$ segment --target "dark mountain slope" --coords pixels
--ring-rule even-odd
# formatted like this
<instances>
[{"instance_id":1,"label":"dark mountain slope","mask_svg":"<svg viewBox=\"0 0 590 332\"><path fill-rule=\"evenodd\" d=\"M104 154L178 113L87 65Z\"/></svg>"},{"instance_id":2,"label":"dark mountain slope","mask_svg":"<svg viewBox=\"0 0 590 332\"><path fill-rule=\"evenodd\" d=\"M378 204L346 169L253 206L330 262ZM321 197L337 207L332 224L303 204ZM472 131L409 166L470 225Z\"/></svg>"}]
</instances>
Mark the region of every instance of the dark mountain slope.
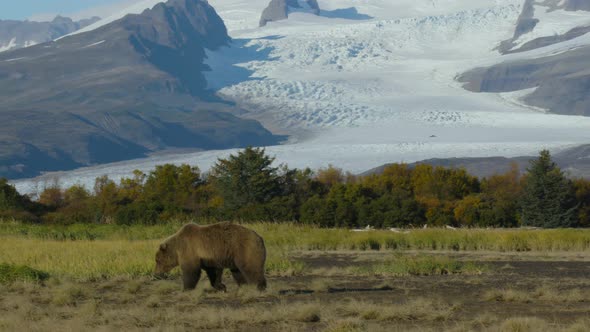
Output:
<instances>
[{"instance_id":1,"label":"dark mountain slope","mask_svg":"<svg viewBox=\"0 0 590 332\"><path fill-rule=\"evenodd\" d=\"M541 2L533 0L525 0L521 14L517 22L513 37L502 42L497 49L503 54L515 53L527 51L570 40L578 37L590 32L590 26L579 26L572 29L563 34L559 34L541 37L532 40L525 43L521 46L517 48L515 43L521 36L534 30L539 22L539 19L535 18L535 5L542 5L546 10L551 11L562 9L568 11L590 11L590 0L545 0Z\"/></svg>"},{"instance_id":2,"label":"dark mountain slope","mask_svg":"<svg viewBox=\"0 0 590 332\"><path fill-rule=\"evenodd\" d=\"M570 115L579 115L590 116L590 70L588 66L590 55L590 47L586 46L561 53L556 55L517 61L506 62L486 68L477 68L465 73L458 78L460 82L465 82L465 89L477 92L508 92L537 87L537 89L523 99L527 104L546 109L554 113Z\"/></svg>"},{"instance_id":3,"label":"dark mountain slope","mask_svg":"<svg viewBox=\"0 0 590 332\"><path fill-rule=\"evenodd\" d=\"M521 172L525 171L529 164L529 161L537 158L533 156L523 156L521 157L508 158L502 157L468 158L439 158L420 161L415 163L409 164L410 167L420 164L426 164L451 168L463 168L471 174L480 177L488 177L497 174L502 174L510 170L512 164L515 163ZM581 177L590 179L590 145L584 145L568 149L555 154L553 158L558 165L570 177ZM364 175L375 174L381 174L387 165L383 165L365 172Z\"/></svg>"},{"instance_id":4,"label":"dark mountain slope","mask_svg":"<svg viewBox=\"0 0 590 332\"><path fill-rule=\"evenodd\" d=\"M206 82L202 72L208 68L203 62L205 58L205 48L214 49L226 44L229 40L226 29L221 19L205 0L170 0L138 15L131 15L92 31L66 37L58 41L0 54L0 176L19 177L35 175L42 171L71 169L73 167L136 158L153 151L179 147L184 148L211 149L274 144L279 140L255 121L241 119L233 115L231 107L218 101L206 88Z\"/></svg>"}]
</instances>

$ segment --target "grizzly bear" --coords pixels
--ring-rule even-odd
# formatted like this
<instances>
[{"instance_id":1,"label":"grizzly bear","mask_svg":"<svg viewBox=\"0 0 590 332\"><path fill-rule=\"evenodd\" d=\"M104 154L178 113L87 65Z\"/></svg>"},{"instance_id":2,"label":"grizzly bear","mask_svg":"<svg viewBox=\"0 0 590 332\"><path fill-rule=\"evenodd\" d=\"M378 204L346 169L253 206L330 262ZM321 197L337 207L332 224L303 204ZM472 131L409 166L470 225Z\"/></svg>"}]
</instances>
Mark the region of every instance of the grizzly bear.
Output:
<instances>
[{"instance_id":1,"label":"grizzly bear","mask_svg":"<svg viewBox=\"0 0 590 332\"><path fill-rule=\"evenodd\" d=\"M156 263L155 274L161 276L177 266L181 267L184 290L190 290L195 288L200 278L201 270L205 271L209 278L212 287L223 292L226 288L222 281L223 268L229 268L238 286L247 283L256 284L259 290L264 290L266 286L266 280L264 275L266 256L266 251L263 239L254 231L239 225L225 222L206 226L202 226L192 223L184 225L178 232L167 239L161 244L156 255Z\"/></svg>"}]
</instances>

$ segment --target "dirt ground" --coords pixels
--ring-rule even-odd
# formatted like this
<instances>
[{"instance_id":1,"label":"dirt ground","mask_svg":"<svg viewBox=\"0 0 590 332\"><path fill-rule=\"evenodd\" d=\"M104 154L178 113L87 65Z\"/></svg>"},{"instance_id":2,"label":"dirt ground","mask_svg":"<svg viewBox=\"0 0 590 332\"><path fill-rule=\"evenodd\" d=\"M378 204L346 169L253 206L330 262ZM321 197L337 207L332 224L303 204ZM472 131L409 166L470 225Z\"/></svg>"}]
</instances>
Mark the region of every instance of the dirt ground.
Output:
<instances>
[{"instance_id":1,"label":"dirt ground","mask_svg":"<svg viewBox=\"0 0 590 332\"><path fill-rule=\"evenodd\" d=\"M38 330L49 331L58 328L62 331L97 330L142 330L181 331L185 330L302 331L447 331L535 331L544 330L567 331L587 331L590 327L590 255L581 254L479 253L430 253L478 263L487 268L479 275L393 276L364 276L349 274L347 268L367 265L389 257L388 252L307 252L293 254L292 258L306 263L308 270L304 275L269 277L269 289L263 294L251 288L238 289L228 276L223 279L229 290L225 293L212 292L206 277L202 277L197 291L185 292L180 291L180 280L122 279L79 283L74 281L51 279L42 285L21 283L0 286L0 330Z\"/></svg>"}]
</instances>

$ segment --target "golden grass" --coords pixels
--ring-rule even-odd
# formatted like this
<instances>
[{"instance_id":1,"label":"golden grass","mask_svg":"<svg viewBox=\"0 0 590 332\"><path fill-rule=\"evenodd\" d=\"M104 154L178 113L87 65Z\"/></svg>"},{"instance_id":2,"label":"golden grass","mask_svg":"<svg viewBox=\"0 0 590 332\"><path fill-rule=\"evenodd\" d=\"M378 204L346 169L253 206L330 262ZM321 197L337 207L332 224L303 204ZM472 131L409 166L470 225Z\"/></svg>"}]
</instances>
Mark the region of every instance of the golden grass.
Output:
<instances>
[{"instance_id":1,"label":"golden grass","mask_svg":"<svg viewBox=\"0 0 590 332\"><path fill-rule=\"evenodd\" d=\"M564 290L560 290L554 286L546 285L537 287L534 291L527 291L512 289L499 289L487 291L484 295L484 300L488 301L509 302L520 302L529 303L539 301L543 301L555 303L565 303L586 302L590 302L590 290L578 288Z\"/></svg>"},{"instance_id":2,"label":"golden grass","mask_svg":"<svg viewBox=\"0 0 590 332\"><path fill-rule=\"evenodd\" d=\"M508 319L502 323L499 327L498 331L503 332L527 332L546 331L551 330L552 326L542 319L535 317L517 317Z\"/></svg>"},{"instance_id":3,"label":"golden grass","mask_svg":"<svg viewBox=\"0 0 590 332\"><path fill-rule=\"evenodd\" d=\"M416 296L406 300L397 297L359 298L353 293L350 298L339 296L310 297L306 295L277 297L277 287L290 287L273 283L267 292L260 293L251 288L238 288L233 284L226 293L207 292L207 285L201 284L195 292L182 292L177 282L166 280L152 280L148 278L140 280L102 281L84 282L51 279L44 285L26 282L20 282L0 286L0 330L13 331L40 331L123 330L127 331L152 330L178 331L191 330L236 331L299 331L303 330L324 331L506 331L544 331L569 332L588 331L590 326L589 319L566 320L559 323L535 317L500 317L490 314L470 315L463 312L467 307L459 303Z\"/></svg>"},{"instance_id":4,"label":"golden grass","mask_svg":"<svg viewBox=\"0 0 590 332\"><path fill-rule=\"evenodd\" d=\"M378 230L367 232L354 232L344 229L322 229L312 226L303 225L256 223L249 226L258 231L265 239L267 245L298 250L432 250L477 251L519 252L534 251L550 252L555 251L590 251L590 230L582 229L527 230L523 229L460 229L456 230L440 229L413 229L406 233L397 233L385 230Z\"/></svg>"},{"instance_id":5,"label":"golden grass","mask_svg":"<svg viewBox=\"0 0 590 332\"><path fill-rule=\"evenodd\" d=\"M84 280L88 280L121 276L135 277L153 274L155 249L159 242L153 240L145 241L128 241L122 240L100 241L54 241L5 237L0 242L0 262L29 266L49 273L54 276L68 276Z\"/></svg>"},{"instance_id":6,"label":"golden grass","mask_svg":"<svg viewBox=\"0 0 590 332\"><path fill-rule=\"evenodd\" d=\"M74 241L58 241L4 237L0 244L0 262L23 265L47 272L52 276L73 278L79 280L94 280L118 278L129 279L152 276L155 262L154 255L160 241L154 240L128 241L122 240ZM414 255L407 256L398 254L377 263L366 266L345 269L337 268L332 272L319 269L309 271L304 263L290 257L288 252L269 248L266 267L269 276L291 276L311 273L315 275L386 275L390 276L452 274L479 274L486 270L486 266L438 256ZM178 268L172 272L178 276Z\"/></svg>"},{"instance_id":7,"label":"golden grass","mask_svg":"<svg viewBox=\"0 0 590 332\"><path fill-rule=\"evenodd\" d=\"M589 317L584 319L580 319L576 321L571 325L564 328L563 331L566 332L585 332L590 331L590 321Z\"/></svg>"},{"instance_id":8,"label":"golden grass","mask_svg":"<svg viewBox=\"0 0 590 332\"><path fill-rule=\"evenodd\" d=\"M559 252L566 251L581 252L590 250L590 229L562 229L540 230L512 229L412 229L405 233L398 233L385 230L376 230L368 232L352 232L346 229L324 229L313 226L289 223L259 223L246 224L263 236L268 247L287 250L435 250L474 251L519 252L535 251L546 252ZM11 236L52 240L144 240L161 239L175 232L182 225L177 223L153 226L79 225L62 226L54 225L31 225L9 222L0 222L0 236Z\"/></svg>"},{"instance_id":9,"label":"golden grass","mask_svg":"<svg viewBox=\"0 0 590 332\"><path fill-rule=\"evenodd\" d=\"M444 328L451 332L468 332L472 331L495 332L582 332L590 331L590 319L580 319L566 323L562 323L550 322L542 318L526 316L520 317L514 317L502 319L492 315L487 314L479 317L471 321L463 322L456 324L450 328ZM432 331L436 331L438 329L432 329ZM430 331L431 329L422 329Z\"/></svg>"},{"instance_id":10,"label":"golden grass","mask_svg":"<svg viewBox=\"0 0 590 332\"><path fill-rule=\"evenodd\" d=\"M126 280L117 288L111 288L109 281L86 283L65 281L53 288L35 284L20 283L0 287L0 330L83 330L87 329L120 330L152 329L161 330L242 330L247 327L251 330L290 331L307 330L314 326L313 330L354 331L364 328L371 322L388 325L401 321L413 321L417 319L436 320L448 318L452 310L443 304L439 304L426 299L418 299L405 303L374 303L356 300L340 301L299 298L292 300L288 297L281 299L257 292L256 297L248 301L236 302L231 300L244 295L217 295L198 292L183 292L178 289L163 294L156 291L162 281L146 281L142 288L128 300L120 298L127 288L134 287ZM372 316L368 311L379 312Z\"/></svg>"},{"instance_id":11,"label":"golden grass","mask_svg":"<svg viewBox=\"0 0 590 332\"><path fill-rule=\"evenodd\" d=\"M378 275L387 276L453 274L478 274L485 270L485 266L448 258L422 255L410 256L397 255L392 259L383 260L369 265L346 269L315 269L311 272L302 261L291 258L294 252L314 250L351 250L362 251L374 249L418 252L422 251L467 250L474 252L532 250L541 254L554 251L585 254L590 244L590 230L456 230L428 229L412 230L407 234L384 231L352 232L342 229L321 229L313 226L285 224L257 223L249 225L264 237L268 254L266 266L268 275L288 277L310 273L325 276L344 274L353 275ZM51 232L69 235L43 238L42 231L50 231L49 227L7 223L0 223L0 264L4 263L27 266L48 273L53 276L73 278L77 280L94 280L118 278L134 279L151 276L154 268L154 256L162 235L177 228L170 225L145 227L92 226L78 225L57 227ZM52 238L83 239L79 240L52 240ZM95 240L82 240L86 238L95 238ZM154 239L148 239L153 236L159 237Z\"/></svg>"},{"instance_id":12,"label":"golden grass","mask_svg":"<svg viewBox=\"0 0 590 332\"><path fill-rule=\"evenodd\" d=\"M151 276L154 266L154 255L157 247L161 240L128 240L122 239L59 241L38 238L25 235L0 235L0 263L24 265L61 277L67 276L81 280L106 279L115 277L132 279L144 276ZM321 247L333 249L354 247L359 249L358 243L384 243L381 248L387 248L388 241L403 239L412 235L379 231L363 233L357 233L344 230L328 230L305 226L260 223L251 226L264 236L267 247L268 257L266 266L268 274L272 276L294 276L310 273L309 269L302 261L292 258L293 253ZM577 252L585 255L585 246L575 240L577 235L581 239L590 234L582 230L572 233L568 230L539 231L519 230L416 230L411 241L406 238L407 247L423 249L408 249L414 252L433 249L444 250L449 246L439 243L450 243L463 237L466 243L478 237L482 242L477 248L486 251L495 244L500 251L506 243L506 238L517 239L516 242L526 242L528 247L540 250L544 248L573 250L578 247L581 251L566 251L572 254ZM420 255L415 257L396 255L397 258L377 262L367 266L357 267L345 270L326 268L314 269L313 274L327 276L341 274L399 276L407 275L462 274L478 274L486 270L485 266L443 257ZM561 241L567 239L574 241L568 247L556 244ZM161 234L151 229L145 233ZM137 235L139 231L135 230L131 234ZM409 250L396 250L396 252L405 252ZM550 252L544 251L537 251L541 254ZM549 240L554 235L558 238Z\"/></svg>"},{"instance_id":13,"label":"golden grass","mask_svg":"<svg viewBox=\"0 0 590 332\"><path fill-rule=\"evenodd\" d=\"M478 264L471 262L464 262L446 257L426 255L409 256L407 255L395 255L395 256L377 263L364 266L349 268L348 271L355 275L401 276L414 275L441 275L454 274L477 275L482 273L488 269L485 265Z\"/></svg>"},{"instance_id":14,"label":"golden grass","mask_svg":"<svg viewBox=\"0 0 590 332\"><path fill-rule=\"evenodd\" d=\"M43 284L15 281L0 286L0 330L126 330L240 330L246 327L252 330L285 331L311 330L324 331L386 331L439 330L443 325L447 330L516 331L589 331L590 321L582 320L561 325L532 317L511 318L490 316L458 317L462 307L448 301L420 298L404 301L396 297L393 301L360 299L330 300L331 294L327 292L344 275L361 277L448 274L478 274L486 270L483 266L443 256L449 253L426 256L425 251L465 251L503 255L521 255L515 252L530 251L539 255L586 255L590 247L590 232L586 230L413 230L406 234L381 231L358 233L342 230L332 230L300 225L259 223L250 225L265 238L268 253L267 274L273 278L266 293L261 293L252 287L237 287L228 274L224 275L228 293L211 292L207 278L203 276L196 291L182 293L179 279L153 281L154 256L161 238L173 232L176 226L131 227L95 226L56 229L52 236L43 236L43 229L32 226L0 226L0 263L23 265L51 274ZM526 303L563 306L578 306L590 301L589 292L582 287L563 291L547 284L530 291L508 289L486 292L479 301L510 301L516 306ZM338 267L312 270L296 258L303 251L321 252L326 250L353 251L372 257L370 262L360 262L358 268ZM319 296L299 295L280 296L280 290L295 289L285 283L286 277L304 275L299 289L314 290Z\"/></svg>"},{"instance_id":15,"label":"golden grass","mask_svg":"<svg viewBox=\"0 0 590 332\"><path fill-rule=\"evenodd\" d=\"M354 318L348 318L335 320L330 323L324 331L327 332L354 332L367 331L366 323L359 318L358 317Z\"/></svg>"},{"instance_id":16,"label":"golden grass","mask_svg":"<svg viewBox=\"0 0 590 332\"><path fill-rule=\"evenodd\" d=\"M345 317L359 317L364 320L391 321L414 321L419 320L423 322L432 321L444 321L450 319L457 307L432 299L419 298L405 303L396 304L378 303L364 301L352 300L340 305L336 309L339 313Z\"/></svg>"},{"instance_id":17,"label":"golden grass","mask_svg":"<svg viewBox=\"0 0 590 332\"><path fill-rule=\"evenodd\" d=\"M333 284L332 285L332 280L319 277L321 278L314 278L309 284L307 288L315 292L325 292L329 290L329 289Z\"/></svg>"},{"instance_id":18,"label":"golden grass","mask_svg":"<svg viewBox=\"0 0 590 332\"><path fill-rule=\"evenodd\" d=\"M0 243L0 263L24 265L46 272L53 276L74 278L80 280L89 280L106 279L115 277L132 279L143 276L151 276L154 270L156 249L158 248L159 240L142 240L138 241L116 240L81 241L58 241L10 237L3 237ZM267 262L267 272L271 275L287 276L301 274L305 269L305 265L298 261L290 259L282 252L269 251ZM172 272L178 274L178 268Z\"/></svg>"}]
</instances>

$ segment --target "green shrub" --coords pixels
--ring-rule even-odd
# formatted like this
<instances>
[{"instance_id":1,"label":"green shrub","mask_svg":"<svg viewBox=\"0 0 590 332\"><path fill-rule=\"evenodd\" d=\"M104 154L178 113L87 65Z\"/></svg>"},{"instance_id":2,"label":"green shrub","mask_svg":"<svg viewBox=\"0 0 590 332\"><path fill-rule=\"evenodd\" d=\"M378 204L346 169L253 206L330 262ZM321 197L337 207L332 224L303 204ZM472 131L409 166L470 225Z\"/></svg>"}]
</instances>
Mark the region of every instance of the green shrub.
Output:
<instances>
[{"instance_id":1,"label":"green shrub","mask_svg":"<svg viewBox=\"0 0 590 332\"><path fill-rule=\"evenodd\" d=\"M377 239L368 237L370 238L368 238L359 240L357 243L353 243L350 249L355 250L364 250L362 251L371 250L379 251L381 248L381 243Z\"/></svg>"},{"instance_id":2,"label":"green shrub","mask_svg":"<svg viewBox=\"0 0 590 332\"><path fill-rule=\"evenodd\" d=\"M26 223L35 223L39 222L39 217L28 211L11 209L10 210L6 210L0 211L0 220L12 220L21 222Z\"/></svg>"},{"instance_id":3,"label":"green shrub","mask_svg":"<svg viewBox=\"0 0 590 332\"><path fill-rule=\"evenodd\" d=\"M41 281L45 280L49 277L48 273L38 270L29 267L24 265L17 265L2 263L0 266L0 283L8 283L16 281Z\"/></svg>"}]
</instances>

